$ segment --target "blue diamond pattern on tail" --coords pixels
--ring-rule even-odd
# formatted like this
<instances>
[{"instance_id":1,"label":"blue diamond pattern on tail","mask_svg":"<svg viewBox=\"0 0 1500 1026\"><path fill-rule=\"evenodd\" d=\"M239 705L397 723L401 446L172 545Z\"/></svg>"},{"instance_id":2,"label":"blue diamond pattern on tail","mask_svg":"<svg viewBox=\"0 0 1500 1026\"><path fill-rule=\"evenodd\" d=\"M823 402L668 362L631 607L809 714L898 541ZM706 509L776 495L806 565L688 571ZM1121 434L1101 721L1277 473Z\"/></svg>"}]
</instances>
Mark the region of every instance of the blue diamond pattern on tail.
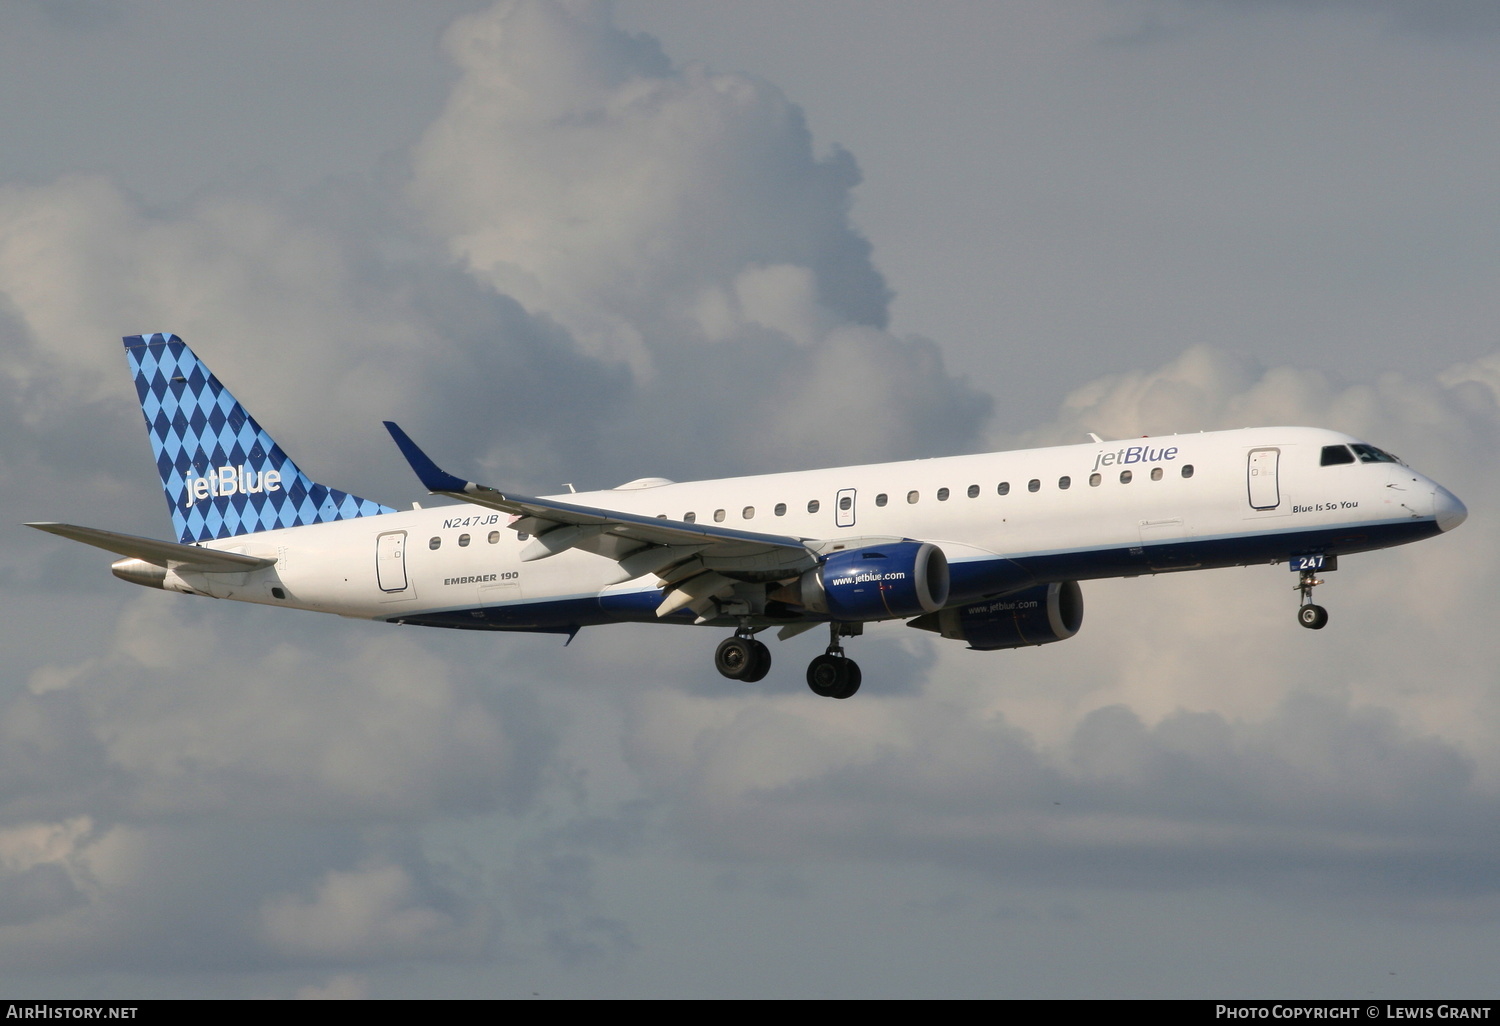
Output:
<instances>
[{"instance_id":1,"label":"blue diamond pattern on tail","mask_svg":"<svg viewBox=\"0 0 1500 1026\"><path fill-rule=\"evenodd\" d=\"M157 333L123 337L125 349L178 540L184 544L231 537L255 532L395 512L392 508L313 482L292 461L176 334Z\"/></svg>"}]
</instances>

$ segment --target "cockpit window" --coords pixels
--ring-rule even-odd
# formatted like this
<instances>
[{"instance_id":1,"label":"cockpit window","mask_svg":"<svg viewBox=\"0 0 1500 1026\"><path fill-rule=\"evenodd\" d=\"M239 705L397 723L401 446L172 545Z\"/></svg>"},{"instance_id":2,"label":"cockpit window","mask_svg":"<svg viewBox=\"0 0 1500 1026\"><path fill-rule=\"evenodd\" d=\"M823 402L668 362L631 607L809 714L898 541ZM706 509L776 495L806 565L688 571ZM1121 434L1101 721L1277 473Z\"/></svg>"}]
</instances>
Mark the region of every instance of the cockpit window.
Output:
<instances>
[{"instance_id":1,"label":"cockpit window","mask_svg":"<svg viewBox=\"0 0 1500 1026\"><path fill-rule=\"evenodd\" d=\"M1360 443L1352 443L1351 447L1362 463L1398 463L1402 462L1395 456L1368 444Z\"/></svg>"},{"instance_id":2,"label":"cockpit window","mask_svg":"<svg viewBox=\"0 0 1500 1026\"><path fill-rule=\"evenodd\" d=\"M1347 446L1340 444L1338 445L1327 445L1322 448L1321 461L1321 466L1329 466L1355 463L1355 458Z\"/></svg>"}]
</instances>

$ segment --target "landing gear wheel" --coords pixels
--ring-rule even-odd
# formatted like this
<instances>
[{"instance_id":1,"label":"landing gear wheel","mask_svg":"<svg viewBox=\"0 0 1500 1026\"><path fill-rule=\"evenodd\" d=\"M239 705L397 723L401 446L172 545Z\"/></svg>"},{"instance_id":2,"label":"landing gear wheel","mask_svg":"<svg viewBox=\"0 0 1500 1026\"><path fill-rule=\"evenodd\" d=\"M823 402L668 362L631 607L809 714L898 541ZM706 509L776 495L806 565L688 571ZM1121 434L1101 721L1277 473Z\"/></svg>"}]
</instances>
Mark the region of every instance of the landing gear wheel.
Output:
<instances>
[{"instance_id":1,"label":"landing gear wheel","mask_svg":"<svg viewBox=\"0 0 1500 1026\"><path fill-rule=\"evenodd\" d=\"M831 696L836 699L847 699L851 697L859 690L862 680L862 673L857 663L850 659L845 659L846 667L846 680L842 688Z\"/></svg>"},{"instance_id":2,"label":"landing gear wheel","mask_svg":"<svg viewBox=\"0 0 1500 1026\"><path fill-rule=\"evenodd\" d=\"M1305 628L1316 630L1324 628L1328 621L1328 613L1323 607L1313 604L1308 604L1300 607L1298 614L1298 621Z\"/></svg>"},{"instance_id":3,"label":"landing gear wheel","mask_svg":"<svg viewBox=\"0 0 1500 1026\"><path fill-rule=\"evenodd\" d=\"M1303 561L1298 583L1294 588L1300 594L1301 603L1297 615L1298 621L1302 627L1315 630L1324 628L1328 621L1328 613L1324 608L1311 602L1312 588L1325 583L1316 576L1316 567L1308 566L1314 560L1310 557ZM1321 557L1317 557L1318 566L1331 570L1336 568L1335 557L1328 557L1326 561Z\"/></svg>"},{"instance_id":4,"label":"landing gear wheel","mask_svg":"<svg viewBox=\"0 0 1500 1026\"><path fill-rule=\"evenodd\" d=\"M814 658L810 663L807 672L807 683L811 690L821 697L833 697L846 675L843 670L844 659L830 654L826 654Z\"/></svg>"},{"instance_id":5,"label":"landing gear wheel","mask_svg":"<svg viewBox=\"0 0 1500 1026\"><path fill-rule=\"evenodd\" d=\"M771 666L771 654L769 648L763 643L757 640L749 640L753 657L750 669L739 677L741 681L751 683L759 681L767 675Z\"/></svg>"},{"instance_id":6,"label":"landing gear wheel","mask_svg":"<svg viewBox=\"0 0 1500 1026\"><path fill-rule=\"evenodd\" d=\"M807 672L807 681L811 690L821 697L844 699L851 697L859 688L862 678L862 674L857 664L842 655L825 654L812 659Z\"/></svg>"},{"instance_id":7,"label":"landing gear wheel","mask_svg":"<svg viewBox=\"0 0 1500 1026\"><path fill-rule=\"evenodd\" d=\"M751 639L734 636L724 640L718 647L715 654L715 667L722 676L733 680L747 680L758 664L754 648L758 643ZM769 669L769 654L765 657L766 669Z\"/></svg>"}]
</instances>

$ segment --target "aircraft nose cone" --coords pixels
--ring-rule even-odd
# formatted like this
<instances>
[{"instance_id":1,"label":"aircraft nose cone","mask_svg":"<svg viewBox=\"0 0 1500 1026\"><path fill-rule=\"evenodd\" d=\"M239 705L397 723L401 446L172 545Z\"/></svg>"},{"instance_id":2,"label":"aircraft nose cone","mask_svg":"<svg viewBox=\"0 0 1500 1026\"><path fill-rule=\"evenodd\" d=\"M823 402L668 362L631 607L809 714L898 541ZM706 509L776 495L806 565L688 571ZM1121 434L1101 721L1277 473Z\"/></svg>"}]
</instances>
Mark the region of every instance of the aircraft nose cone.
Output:
<instances>
[{"instance_id":1,"label":"aircraft nose cone","mask_svg":"<svg viewBox=\"0 0 1500 1026\"><path fill-rule=\"evenodd\" d=\"M1467 519L1468 511L1463 502L1444 488L1438 485L1434 492L1434 517L1441 531L1448 532L1459 526Z\"/></svg>"}]
</instances>

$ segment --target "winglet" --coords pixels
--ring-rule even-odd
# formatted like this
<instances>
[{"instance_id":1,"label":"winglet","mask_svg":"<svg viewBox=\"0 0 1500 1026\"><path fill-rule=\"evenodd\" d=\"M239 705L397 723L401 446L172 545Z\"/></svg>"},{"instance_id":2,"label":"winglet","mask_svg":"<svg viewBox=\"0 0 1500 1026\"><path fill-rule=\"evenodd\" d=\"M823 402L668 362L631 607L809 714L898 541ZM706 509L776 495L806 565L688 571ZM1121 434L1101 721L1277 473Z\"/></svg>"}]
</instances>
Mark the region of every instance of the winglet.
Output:
<instances>
[{"instance_id":1,"label":"winglet","mask_svg":"<svg viewBox=\"0 0 1500 1026\"><path fill-rule=\"evenodd\" d=\"M384 425L423 485L432 493L465 493L474 490L474 485L442 470L414 443L395 422L385 421Z\"/></svg>"}]
</instances>

